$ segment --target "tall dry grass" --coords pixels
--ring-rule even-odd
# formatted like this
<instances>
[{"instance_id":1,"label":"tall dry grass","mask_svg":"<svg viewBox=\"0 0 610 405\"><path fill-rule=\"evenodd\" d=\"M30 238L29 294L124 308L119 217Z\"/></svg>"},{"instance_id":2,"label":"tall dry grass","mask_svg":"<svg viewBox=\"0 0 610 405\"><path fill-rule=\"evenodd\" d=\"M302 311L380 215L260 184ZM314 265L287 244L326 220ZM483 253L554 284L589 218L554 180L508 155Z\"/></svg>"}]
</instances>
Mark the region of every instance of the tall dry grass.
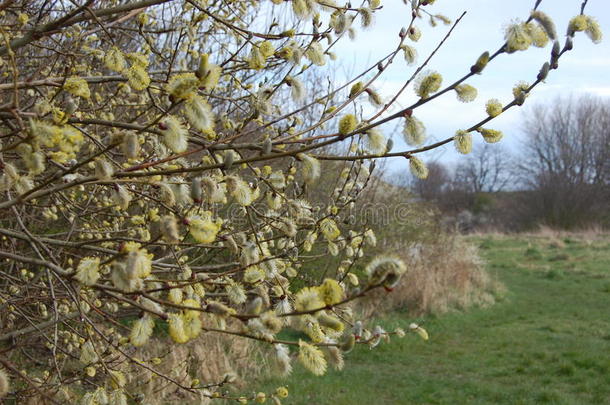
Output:
<instances>
[{"instance_id":1,"label":"tall dry grass","mask_svg":"<svg viewBox=\"0 0 610 405\"><path fill-rule=\"evenodd\" d=\"M400 283L392 292L378 291L359 306L366 316L378 316L380 311L388 311L398 309L406 309L414 315L420 315L426 313L439 314L455 309L463 310L475 306L487 306L494 303L497 296L503 292L503 286L486 271L484 262L479 255L476 247L457 235L449 233L439 233L436 240L423 243L415 243L408 247L401 255L407 264L407 272L402 278Z\"/></svg>"},{"instance_id":2,"label":"tall dry grass","mask_svg":"<svg viewBox=\"0 0 610 405\"><path fill-rule=\"evenodd\" d=\"M211 332L207 332L184 345L167 345L164 339L153 339L143 348L137 351L134 356L141 359L161 358L161 363L154 368L161 373L185 386L191 386L196 378L202 385L220 383L228 373L237 376L236 382L229 385L234 388L243 388L247 382L260 375L266 367L265 357L261 347L253 341L229 335ZM208 404L210 400L197 394L187 394L165 379L147 370L137 367L133 367L132 371L139 373L131 375L129 390L135 393L140 392L153 399L148 405L185 404ZM235 329L237 325L227 325L227 329ZM153 384L146 384L151 380Z\"/></svg>"}]
</instances>

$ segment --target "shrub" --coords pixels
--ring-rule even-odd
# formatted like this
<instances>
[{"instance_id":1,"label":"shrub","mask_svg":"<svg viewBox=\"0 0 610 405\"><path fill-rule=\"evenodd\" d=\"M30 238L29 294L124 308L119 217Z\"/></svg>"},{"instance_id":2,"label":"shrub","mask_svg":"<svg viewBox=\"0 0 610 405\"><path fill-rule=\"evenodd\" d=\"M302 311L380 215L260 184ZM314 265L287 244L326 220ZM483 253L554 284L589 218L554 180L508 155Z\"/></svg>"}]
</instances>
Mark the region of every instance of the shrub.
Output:
<instances>
[{"instance_id":1,"label":"shrub","mask_svg":"<svg viewBox=\"0 0 610 405\"><path fill-rule=\"evenodd\" d=\"M513 23L496 52L484 52L457 82L444 86L440 72L422 70L429 62L422 61L386 103L373 86L393 63L415 64L415 43L423 34L418 26L423 18L452 25L446 17L428 12L433 1L412 0L408 25L399 31L392 51L361 74L326 88L323 66L332 64L335 39L355 36L357 23L368 29L381 2L377 0L349 6L330 0L261 1L256 0L24 1L1 2L1 102L0 211L0 258L5 259L0 274L1 397L8 401L105 403L154 402L174 393L173 401L228 399L243 403L251 400L281 402L286 390L235 396L225 389L232 382L185 359L200 358L199 336L222 335L273 346L280 370L289 372L294 357L317 376L325 372L330 361L341 366L341 353L357 343L376 345L388 332L369 329L344 305L378 289L395 287L406 267L400 257L368 255L377 238L366 224L350 224L348 212L370 181L377 157L396 157L403 160L452 142L461 153L470 153L474 134L495 143L502 135L481 126L492 119L486 115L440 142L426 144L423 122L415 119L419 107L454 90L461 101L472 101L477 91L465 83L503 55L554 40L551 55L531 85L519 83L503 110L523 104L528 94L557 66L561 55L572 48L572 37L580 30L599 41L599 28L592 18L582 15L572 20L563 51L547 16L538 12L533 21ZM347 162L338 182L325 189L328 203L319 211L308 201L308 190L327 176L321 161ZM380 128L387 122L402 123L406 140L424 146L395 152ZM312 251L323 248L340 258L340 265L306 277ZM162 339L177 366L169 371L156 361L156 339ZM392 113L389 109L412 83L418 100ZM276 335L289 324L304 334L300 340L283 340ZM416 175L426 177L425 163L418 158L409 164ZM356 114L366 101L374 112ZM427 339L427 333L416 325L410 329ZM358 277L352 270L357 265L367 271Z\"/></svg>"}]
</instances>

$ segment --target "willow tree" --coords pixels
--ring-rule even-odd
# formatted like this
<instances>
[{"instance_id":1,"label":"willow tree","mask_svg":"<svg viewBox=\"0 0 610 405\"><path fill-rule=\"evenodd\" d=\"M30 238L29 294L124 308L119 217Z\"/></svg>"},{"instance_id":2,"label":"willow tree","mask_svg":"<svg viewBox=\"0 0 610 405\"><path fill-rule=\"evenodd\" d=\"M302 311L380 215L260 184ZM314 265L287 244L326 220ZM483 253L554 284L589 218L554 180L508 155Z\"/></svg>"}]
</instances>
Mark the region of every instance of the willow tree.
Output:
<instances>
[{"instance_id":1,"label":"willow tree","mask_svg":"<svg viewBox=\"0 0 610 405\"><path fill-rule=\"evenodd\" d=\"M274 401L278 404L288 391L238 395L227 389L233 378L205 382L193 374L182 380L158 370L163 359L141 357L138 351L155 339L182 346L204 334L227 334L270 346L280 371L288 374L295 359L316 375L324 375L328 364L343 367L342 354L358 344L374 346L390 335L405 335L401 329L389 332L363 323L350 308L350 302L380 287L390 291L407 269L400 259L391 255L370 256L377 239L369 228L350 229L341 218L367 184L377 158L406 158L413 174L425 179L428 170L419 155L452 142L460 153L470 153L473 135L495 143L503 134L485 126L503 111L523 104L528 94L558 66L561 56L572 48L574 34L583 31L596 42L601 36L596 20L584 14L585 0L562 38L549 16L537 8L506 28L505 42L465 65L463 77L445 86L440 73L426 69L436 51L417 48L425 20L450 35L460 24L430 10L433 0L413 0L404 5L406 26L398 27L387 55L348 81L321 86L324 65L334 64L336 44L373 25L375 13L383 7L380 0L352 3L335 0L147 0L137 1L53 0L6 0L0 3L1 128L0 275L0 396L9 402L106 404L157 403L166 399L144 394L146 385L159 381L175 387L180 398ZM550 44L550 56L529 83L519 82L505 104L493 99L470 126L437 143L426 143L424 124L417 117L419 107L454 92L464 102L473 101L478 91L467 81L504 55ZM308 201L308 192L324 174L324 160L344 161L340 184L326 191L331 202L325 210L315 210ZM381 95L373 87L391 64L406 64L404 85ZM314 249L340 258L340 265L321 275L303 259ZM394 151L379 125L402 121L408 150ZM417 102L392 114L389 109L404 92L415 90ZM293 342L275 337L285 327L302 331L306 337ZM373 114L352 114L362 102L375 107ZM406 329L428 338L424 329L411 323Z\"/></svg>"}]
</instances>

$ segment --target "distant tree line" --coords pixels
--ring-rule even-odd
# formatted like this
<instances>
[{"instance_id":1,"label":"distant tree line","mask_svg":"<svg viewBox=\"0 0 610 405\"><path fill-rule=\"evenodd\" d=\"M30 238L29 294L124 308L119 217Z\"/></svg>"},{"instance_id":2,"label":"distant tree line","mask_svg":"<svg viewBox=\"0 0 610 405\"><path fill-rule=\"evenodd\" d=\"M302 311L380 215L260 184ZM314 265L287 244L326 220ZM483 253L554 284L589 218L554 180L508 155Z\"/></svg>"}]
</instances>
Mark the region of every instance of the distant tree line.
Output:
<instances>
[{"instance_id":1,"label":"distant tree line","mask_svg":"<svg viewBox=\"0 0 610 405\"><path fill-rule=\"evenodd\" d=\"M414 180L409 186L419 198L433 203L445 214L449 214L463 230L490 228L505 230L526 230L542 225L563 229L575 229L595 226L610 227L610 100L588 96L577 98L559 98L550 104L536 105L526 112L521 129L525 136L523 142L515 153L510 153L504 146L484 144L474 148L473 153L453 167L438 162L428 163L429 177L425 180Z\"/></svg>"}]
</instances>

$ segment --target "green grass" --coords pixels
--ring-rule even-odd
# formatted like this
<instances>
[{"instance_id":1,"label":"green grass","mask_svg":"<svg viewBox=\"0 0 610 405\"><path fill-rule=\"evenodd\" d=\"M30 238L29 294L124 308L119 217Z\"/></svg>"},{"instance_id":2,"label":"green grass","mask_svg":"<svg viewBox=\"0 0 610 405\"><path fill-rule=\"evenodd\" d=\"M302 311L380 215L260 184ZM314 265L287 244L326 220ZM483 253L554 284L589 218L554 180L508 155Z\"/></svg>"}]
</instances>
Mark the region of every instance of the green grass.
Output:
<instances>
[{"instance_id":1,"label":"green grass","mask_svg":"<svg viewBox=\"0 0 610 405\"><path fill-rule=\"evenodd\" d=\"M464 313L456 312L422 320L431 337L427 343L411 333L402 339L395 338L373 350L360 346L346 356L346 368L342 371L331 371L324 377L312 376L297 365L291 377L264 382L268 392L281 385L289 387L290 396L283 404L349 405L374 404L561 404L569 405L610 404L610 244L609 240L587 243L572 237L559 247L542 238L480 237L471 241L481 245L481 253L488 261L488 270L506 285L508 291L502 300L491 307L474 309ZM405 313L393 313L378 321L387 331L399 326L406 329L412 319Z\"/></svg>"}]
</instances>

